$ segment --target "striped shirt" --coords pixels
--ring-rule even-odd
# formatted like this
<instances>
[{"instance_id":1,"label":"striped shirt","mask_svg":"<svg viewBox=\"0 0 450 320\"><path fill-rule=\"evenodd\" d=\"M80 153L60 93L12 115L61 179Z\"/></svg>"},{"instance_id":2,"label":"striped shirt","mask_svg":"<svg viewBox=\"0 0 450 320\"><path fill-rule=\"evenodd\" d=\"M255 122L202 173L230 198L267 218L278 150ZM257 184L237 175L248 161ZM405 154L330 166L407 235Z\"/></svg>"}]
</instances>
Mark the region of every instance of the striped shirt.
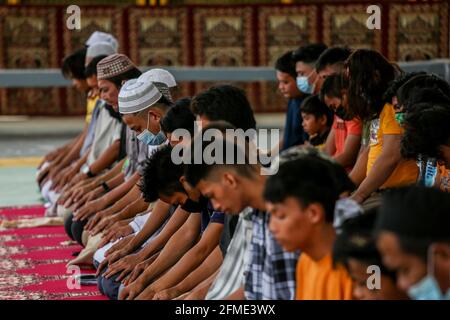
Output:
<instances>
[{"instance_id":1,"label":"striped shirt","mask_svg":"<svg viewBox=\"0 0 450 320\"><path fill-rule=\"evenodd\" d=\"M253 209L249 208L245 208L241 213L232 238L227 249L222 265L216 278L210 287L205 300L220 300L225 298L244 285L244 267L249 251L249 247L251 242L252 232L252 224L251 217Z\"/></svg>"}]
</instances>

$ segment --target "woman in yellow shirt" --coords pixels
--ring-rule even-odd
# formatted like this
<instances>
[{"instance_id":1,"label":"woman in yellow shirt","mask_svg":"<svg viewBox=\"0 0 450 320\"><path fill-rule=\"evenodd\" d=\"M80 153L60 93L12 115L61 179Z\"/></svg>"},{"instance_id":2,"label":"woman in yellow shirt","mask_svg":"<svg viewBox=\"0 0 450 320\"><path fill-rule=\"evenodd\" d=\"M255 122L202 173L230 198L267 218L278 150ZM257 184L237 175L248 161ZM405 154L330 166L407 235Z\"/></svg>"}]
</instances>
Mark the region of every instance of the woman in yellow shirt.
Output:
<instances>
[{"instance_id":1,"label":"woman in yellow shirt","mask_svg":"<svg viewBox=\"0 0 450 320\"><path fill-rule=\"evenodd\" d=\"M399 68L390 63L379 53L373 50L361 49L351 54L346 63L345 75L349 80L348 98L349 112L366 122L370 122L370 142L368 147L363 151L350 175L358 188L351 197L359 203L369 203L368 198L376 196L376 192L385 189L414 183L417 179L418 169L415 161L402 159L400 152L400 144L403 132L401 122L403 114L395 110L393 104L383 101L383 94L386 90L390 82L394 80L399 73ZM377 200L374 205L378 204Z\"/></svg>"}]
</instances>

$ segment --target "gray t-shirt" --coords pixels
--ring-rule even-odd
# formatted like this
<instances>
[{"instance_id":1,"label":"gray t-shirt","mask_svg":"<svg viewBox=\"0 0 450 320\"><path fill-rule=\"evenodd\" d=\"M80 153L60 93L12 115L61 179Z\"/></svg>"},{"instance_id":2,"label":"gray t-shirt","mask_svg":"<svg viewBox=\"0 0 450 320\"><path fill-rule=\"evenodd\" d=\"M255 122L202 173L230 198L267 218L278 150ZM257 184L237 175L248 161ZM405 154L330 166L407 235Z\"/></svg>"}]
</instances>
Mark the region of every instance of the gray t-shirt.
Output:
<instances>
[{"instance_id":1,"label":"gray t-shirt","mask_svg":"<svg viewBox=\"0 0 450 320\"><path fill-rule=\"evenodd\" d=\"M137 168L137 165L139 149L138 143L139 141L136 137L135 131L131 130L127 125L126 130L126 150L128 161L127 160L127 165L125 169L125 180L127 180L133 175Z\"/></svg>"},{"instance_id":2,"label":"gray t-shirt","mask_svg":"<svg viewBox=\"0 0 450 320\"><path fill-rule=\"evenodd\" d=\"M128 163L125 169L125 179L127 180L136 172L142 175L145 164L149 156L149 149L147 145L136 138L136 133L127 126L126 133L127 137L126 144L126 150L128 159Z\"/></svg>"},{"instance_id":3,"label":"gray t-shirt","mask_svg":"<svg viewBox=\"0 0 450 320\"><path fill-rule=\"evenodd\" d=\"M89 166L97 160L107 148L111 146L115 141L120 140L121 134L121 129L123 124L117 119L113 118L105 107L103 102L103 104L99 106L100 108L99 114L95 126L95 131L91 149L87 159L87 163Z\"/></svg>"}]
</instances>

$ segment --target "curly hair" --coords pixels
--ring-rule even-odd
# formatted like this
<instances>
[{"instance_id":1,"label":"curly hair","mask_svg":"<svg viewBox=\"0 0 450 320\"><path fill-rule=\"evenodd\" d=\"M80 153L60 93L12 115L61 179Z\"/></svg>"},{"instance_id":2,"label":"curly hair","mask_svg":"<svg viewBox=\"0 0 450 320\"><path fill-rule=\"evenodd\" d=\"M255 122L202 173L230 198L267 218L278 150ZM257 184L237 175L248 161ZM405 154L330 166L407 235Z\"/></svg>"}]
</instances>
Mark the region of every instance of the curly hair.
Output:
<instances>
[{"instance_id":1,"label":"curly hair","mask_svg":"<svg viewBox=\"0 0 450 320\"><path fill-rule=\"evenodd\" d=\"M164 146L153 154L146 162L140 184L140 189L143 195L145 201L149 203L157 200L160 194L168 196L172 195L175 192L185 192L183 187L179 180L183 173L184 168L183 164L177 165L172 161L171 156L172 147L168 146Z\"/></svg>"},{"instance_id":2,"label":"curly hair","mask_svg":"<svg viewBox=\"0 0 450 320\"><path fill-rule=\"evenodd\" d=\"M450 86L448 82L438 76L434 74L426 74L422 75L419 75L412 78L399 88L397 92L397 97L399 104L403 105L407 111L413 103L412 98L413 98L413 94L416 90L425 88L434 89L439 89L442 93L448 97L450 97Z\"/></svg>"},{"instance_id":3,"label":"curly hair","mask_svg":"<svg viewBox=\"0 0 450 320\"><path fill-rule=\"evenodd\" d=\"M386 103L391 103L393 97L398 95L397 94L398 89L411 79L419 75L424 75L427 73L423 71L421 72L411 72L405 73L394 80L390 82L388 89L386 91L383 96L383 101Z\"/></svg>"},{"instance_id":4,"label":"curly hair","mask_svg":"<svg viewBox=\"0 0 450 320\"><path fill-rule=\"evenodd\" d=\"M450 145L450 104L445 105L427 102L417 104L414 109L406 113L404 120L404 125L405 131L402 138L401 145L401 153L404 158L417 158L419 154L430 157L441 159L442 157L440 149L440 145Z\"/></svg>"}]
</instances>

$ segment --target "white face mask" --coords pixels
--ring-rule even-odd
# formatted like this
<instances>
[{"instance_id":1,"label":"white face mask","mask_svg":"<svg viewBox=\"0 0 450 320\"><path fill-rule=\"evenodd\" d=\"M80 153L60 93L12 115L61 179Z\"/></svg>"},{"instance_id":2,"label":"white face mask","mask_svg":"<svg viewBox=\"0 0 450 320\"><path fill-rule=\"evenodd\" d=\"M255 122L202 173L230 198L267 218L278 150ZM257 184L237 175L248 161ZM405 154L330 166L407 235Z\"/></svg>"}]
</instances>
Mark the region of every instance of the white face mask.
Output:
<instances>
[{"instance_id":1,"label":"white face mask","mask_svg":"<svg viewBox=\"0 0 450 320\"><path fill-rule=\"evenodd\" d=\"M409 288L408 287L407 293L410 298L414 300L450 300L450 291L449 289L445 295L441 292L439 285L434 276L434 269L433 244L428 248L427 275L418 282Z\"/></svg>"}]
</instances>

